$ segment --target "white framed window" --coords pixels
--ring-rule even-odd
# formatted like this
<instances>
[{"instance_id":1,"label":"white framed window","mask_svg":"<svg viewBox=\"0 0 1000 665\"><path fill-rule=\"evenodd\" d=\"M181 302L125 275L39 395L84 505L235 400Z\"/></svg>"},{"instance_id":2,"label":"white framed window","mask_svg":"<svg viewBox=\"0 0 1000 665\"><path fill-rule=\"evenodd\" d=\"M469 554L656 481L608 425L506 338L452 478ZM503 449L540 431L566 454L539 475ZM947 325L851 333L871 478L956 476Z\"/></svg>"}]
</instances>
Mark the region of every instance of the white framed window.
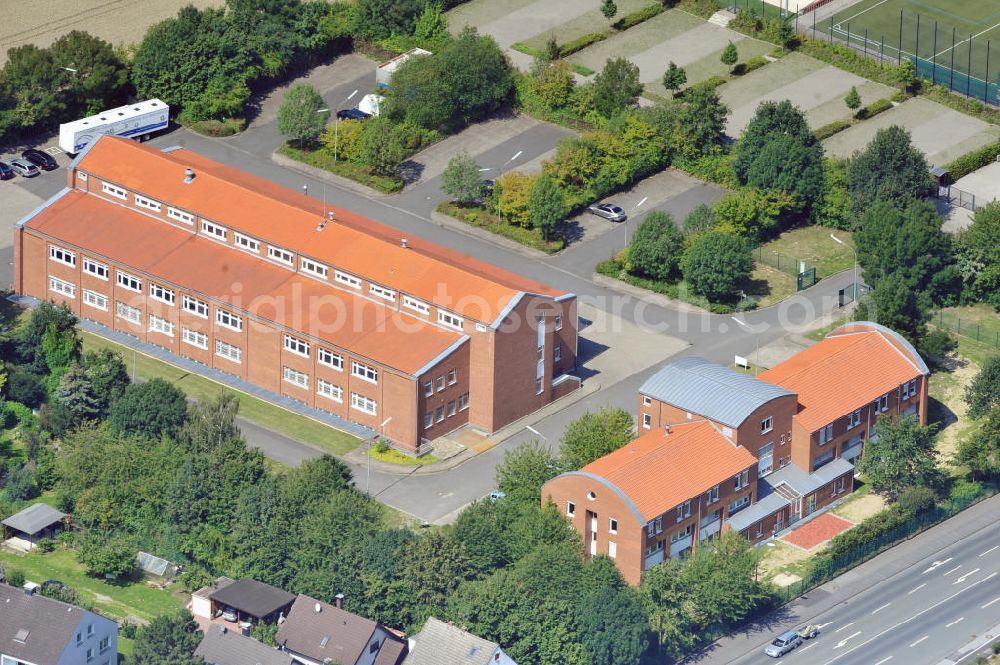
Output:
<instances>
[{"instance_id":1,"label":"white framed window","mask_svg":"<svg viewBox=\"0 0 1000 665\"><path fill-rule=\"evenodd\" d=\"M215 348L216 355L237 363L241 363L242 357L242 350L237 346L229 344L221 340L216 340Z\"/></svg>"},{"instance_id":2,"label":"white framed window","mask_svg":"<svg viewBox=\"0 0 1000 665\"><path fill-rule=\"evenodd\" d=\"M284 334L284 348L289 351L300 356L309 357L310 353L310 347L309 343L305 341L288 334Z\"/></svg>"},{"instance_id":3,"label":"white framed window","mask_svg":"<svg viewBox=\"0 0 1000 665\"><path fill-rule=\"evenodd\" d=\"M429 305L409 296L403 295L403 306L407 308L425 315L429 314L430 310Z\"/></svg>"},{"instance_id":4,"label":"white framed window","mask_svg":"<svg viewBox=\"0 0 1000 665\"><path fill-rule=\"evenodd\" d=\"M719 492L720 488L718 484L706 492L706 503L711 504L717 502L719 499Z\"/></svg>"},{"instance_id":5,"label":"white framed window","mask_svg":"<svg viewBox=\"0 0 1000 665\"><path fill-rule=\"evenodd\" d=\"M152 332L158 332L170 337L174 337L174 324L168 320L152 314L149 314L149 326L148 330Z\"/></svg>"},{"instance_id":6,"label":"white framed window","mask_svg":"<svg viewBox=\"0 0 1000 665\"><path fill-rule=\"evenodd\" d=\"M374 284L370 284L370 293L380 298L388 301L395 302L396 298L396 292Z\"/></svg>"},{"instance_id":7,"label":"white framed window","mask_svg":"<svg viewBox=\"0 0 1000 665\"><path fill-rule=\"evenodd\" d=\"M456 400L450 400L447 405L447 416L450 417L456 415Z\"/></svg>"},{"instance_id":8,"label":"white framed window","mask_svg":"<svg viewBox=\"0 0 1000 665\"><path fill-rule=\"evenodd\" d=\"M429 411L424 414L424 429L429 429L433 424L433 413Z\"/></svg>"},{"instance_id":9,"label":"white framed window","mask_svg":"<svg viewBox=\"0 0 1000 665\"><path fill-rule=\"evenodd\" d=\"M290 252L281 248L269 245L268 248L268 257L272 259L290 266L294 264L294 255Z\"/></svg>"},{"instance_id":10,"label":"white framed window","mask_svg":"<svg viewBox=\"0 0 1000 665\"><path fill-rule=\"evenodd\" d=\"M83 271L100 279L107 281L109 276L109 271L108 266L104 264L85 257L83 259Z\"/></svg>"},{"instance_id":11,"label":"white framed window","mask_svg":"<svg viewBox=\"0 0 1000 665\"><path fill-rule=\"evenodd\" d=\"M749 470L745 470L738 474L734 478L734 490L738 491L739 490L749 485Z\"/></svg>"},{"instance_id":12,"label":"white framed window","mask_svg":"<svg viewBox=\"0 0 1000 665\"><path fill-rule=\"evenodd\" d=\"M557 343L554 346L554 350L553 359L555 363L561 362L561 344Z\"/></svg>"},{"instance_id":13,"label":"white framed window","mask_svg":"<svg viewBox=\"0 0 1000 665\"><path fill-rule=\"evenodd\" d=\"M451 369L448 373L448 385L454 385L457 381L457 369Z\"/></svg>"},{"instance_id":14,"label":"white framed window","mask_svg":"<svg viewBox=\"0 0 1000 665\"><path fill-rule=\"evenodd\" d=\"M616 547L616 543L612 541L608 541L608 554L609 558L615 559L617 551Z\"/></svg>"},{"instance_id":15,"label":"white framed window","mask_svg":"<svg viewBox=\"0 0 1000 665\"><path fill-rule=\"evenodd\" d=\"M161 208L161 204L158 202L137 194L133 193L133 201L138 206L156 212L160 212Z\"/></svg>"},{"instance_id":16,"label":"white framed window","mask_svg":"<svg viewBox=\"0 0 1000 665\"><path fill-rule=\"evenodd\" d=\"M377 383L378 377L378 370L357 361L352 361L352 375L372 383Z\"/></svg>"},{"instance_id":17,"label":"white framed window","mask_svg":"<svg viewBox=\"0 0 1000 665\"><path fill-rule=\"evenodd\" d=\"M361 280L355 277L337 270L334 273L334 280L339 283L343 284L355 289L361 289Z\"/></svg>"},{"instance_id":18,"label":"white framed window","mask_svg":"<svg viewBox=\"0 0 1000 665\"><path fill-rule=\"evenodd\" d=\"M133 307L121 302L116 302L116 316L124 320L135 324L139 324L141 320L141 311L137 308Z\"/></svg>"},{"instance_id":19,"label":"white framed window","mask_svg":"<svg viewBox=\"0 0 1000 665\"><path fill-rule=\"evenodd\" d=\"M302 388L309 388L309 375L305 373L286 366L283 369L283 379L287 382Z\"/></svg>"},{"instance_id":20,"label":"white framed window","mask_svg":"<svg viewBox=\"0 0 1000 665\"><path fill-rule=\"evenodd\" d=\"M208 339L207 334L186 328L182 328L182 334L181 339L183 342L196 347L207 350L208 346Z\"/></svg>"},{"instance_id":21,"label":"white framed window","mask_svg":"<svg viewBox=\"0 0 1000 665\"><path fill-rule=\"evenodd\" d=\"M88 173L81 171L77 171L77 175L80 180L83 181L87 181L88 177Z\"/></svg>"},{"instance_id":22,"label":"white framed window","mask_svg":"<svg viewBox=\"0 0 1000 665\"><path fill-rule=\"evenodd\" d=\"M614 518L609 518L609 533L614 534L618 534L618 521Z\"/></svg>"},{"instance_id":23,"label":"white framed window","mask_svg":"<svg viewBox=\"0 0 1000 665\"><path fill-rule=\"evenodd\" d=\"M647 536L651 537L659 534L663 532L663 519L661 515L654 520L651 520L647 525Z\"/></svg>"},{"instance_id":24,"label":"white framed window","mask_svg":"<svg viewBox=\"0 0 1000 665\"><path fill-rule=\"evenodd\" d=\"M220 308L217 308L216 313L216 320L218 324L236 331L242 331L243 322L241 317Z\"/></svg>"},{"instance_id":25,"label":"white framed window","mask_svg":"<svg viewBox=\"0 0 1000 665\"><path fill-rule=\"evenodd\" d=\"M446 386L445 382L445 378L443 375L436 378L436 388L439 393L444 390Z\"/></svg>"},{"instance_id":26,"label":"white framed window","mask_svg":"<svg viewBox=\"0 0 1000 665\"><path fill-rule=\"evenodd\" d=\"M536 378L535 390L536 388L536 394L541 394L544 389L544 377L540 376Z\"/></svg>"},{"instance_id":27,"label":"white framed window","mask_svg":"<svg viewBox=\"0 0 1000 665\"><path fill-rule=\"evenodd\" d=\"M377 412L377 401L359 394L351 392L351 407L374 416Z\"/></svg>"},{"instance_id":28,"label":"white framed window","mask_svg":"<svg viewBox=\"0 0 1000 665\"><path fill-rule=\"evenodd\" d=\"M259 253L260 243L256 240L240 233L234 232L234 244L255 253Z\"/></svg>"},{"instance_id":29,"label":"white framed window","mask_svg":"<svg viewBox=\"0 0 1000 665\"><path fill-rule=\"evenodd\" d=\"M566 512L567 516L571 517L575 516L575 503L571 501L567 501L567 507Z\"/></svg>"},{"instance_id":30,"label":"white framed window","mask_svg":"<svg viewBox=\"0 0 1000 665\"><path fill-rule=\"evenodd\" d=\"M773 428L773 417L769 416L761 421L761 426L760 433L763 434L769 433Z\"/></svg>"},{"instance_id":31,"label":"white framed window","mask_svg":"<svg viewBox=\"0 0 1000 665\"><path fill-rule=\"evenodd\" d=\"M49 290L67 297L74 298L76 288L74 284L49 275Z\"/></svg>"},{"instance_id":32,"label":"white framed window","mask_svg":"<svg viewBox=\"0 0 1000 665\"><path fill-rule=\"evenodd\" d=\"M109 648L109 637L105 637L100 640L99 644L99 648L102 653Z\"/></svg>"},{"instance_id":33,"label":"white framed window","mask_svg":"<svg viewBox=\"0 0 1000 665\"><path fill-rule=\"evenodd\" d=\"M643 395L642 400L643 407L644 406L650 406L652 401L650 397Z\"/></svg>"},{"instance_id":34,"label":"white framed window","mask_svg":"<svg viewBox=\"0 0 1000 665\"><path fill-rule=\"evenodd\" d=\"M127 191L124 189L111 184L107 182L102 182L102 191L106 194L113 196L122 200L127 200Z\"/></svg>"},{"instance_id":35,"label":"white framed window","mask_svg":"<svg viewBox=\"0 0 1000 665\"><path fill-rule=\"evenodd\" d=\"M438 322L442 324L458 330L462 330L464 323L463 319L449 312L439 311L438 314Z\"/></svg>"},{"instance_id":36,"label":"white framed window","mask_svg":"<svg viewBox=\"0 0 1000 665\"><path fill-rule=\"evenodd\" d=\"M108 311L109 301L107 296L96 292L84 289L82 299L83 303L91 307L104 311Z\"/></svg>"},{"instance_id":37,"label":"white framed window","mask_svg":"<svg viewBox=\"0 0 1000 665\"><path fill-rule=\"evenodd\" d=\"M691 501L689 500L682 504L677 507L677 512L676 521L679 522L691 516Z\"/></svg>"},{"instance_id":38,"label":"white framed window","mask_svg":"<svg viewBox=\"0 0 1000 665\"><path fill-rule=\"evenodd\" d=\"M773 442L769 442L758 449L758 477L764 477L773 471Z\"/></svg>"},{"instance_id":39,"label":"white framed window","mask_svg":"<svg viewBox=\"0 0 1000 665\"><path fill-rule=\"evenodd\" d=\"M435 420L439 423L444 421L445 415L445 406L440 406L435 409Z\"/></svg>"},{"instance_id":40,"label":"white framed window","mask_svg":"<svg viewBox=\"0 0 1000 665\"><path fill-rule=\"evenodd\" d=\"M63 264L73 267L76 265L76 254L73 252L54 245L50 245L49 248L50 259Z\"/></svg>"},{"instance_id":41,"label":"white framed window","mask_svg":"<svg viewBox=\"0 0 1000 665\"><path fill-rule=\"evenodd\" d=\"M433 381L428 381L424 383L424 397L430 397L433 395L434 391Z\"/></svg>"},{"instance_id":42,"label":"white framed window","mask_svg":"<svg viewBox=\"0 0 1000 665\"><path fill-rule=\"evenodd\" d=\"M117 273L117 284L125 289L139 293L142 293L142 280L139 278L119 270Z\"/></svg>"},{"instance_id":43,"label":"white framed window","mask_svg":"<svg viewBox=\"0 0 1000 665\"><path fill-rule=\"evenodd\" d=\"M227 230L226 228L203 219L201 225L202 233L214 239L224 241L227 239Z\"/></svg>"},{"instance_id":44,"label":"white framed window","mask_svg":"<svg viewBox=\"0 0 1000 665\"><path fill-rule=\"evenodd\" d=\"M166 212L168 217L186 224L189 225L194 225L194 216L188 213L173 207L168 206Z\"/></svg>"},{"instance_id":45,"label":"white framed window","mask_svg":"<svg viewBox=\"0 0 1000 665\"><path fill-rule=\"evenodd\" d=\"M323 379L317 378L317 394L342 404L342 388Z\"/></svg>"},{"instance_id":46,"label":"white framed window","mask_svg":"<svg viewBox=\"0 0 1000 665\"><path fill-rule=\"evenodd\" d=\"M848 415L847 419L848 423L848 429L851 429L861 424L861 410L857 410L852 413Z\"/></svg>"},{"instance_id":47,"label":"white framed window","mask_svg":"<svg viewBox=\"0 0 1000 665\"><path fill-rule=\"evenodd\" d=\"M673 544L684 539L685 538L691 536L693 531L693 525L687 525L684 529L671 533L671 544Z\"/></svg>"},{"instance_id":48,"label":"white framed window","mask_svg":"<svg viewBox=\"0 0 1000 665\"><path fill-rule=\"evenodd\" d=\"M335 369L339 371L343 370L343 357L329 350L322 347L317 347L317 361L318 363Z\"/></svg>"},{"instance_id":49,"label":"white framed window","mask_svg":"<svg viewBox=\"0 0 1000 665\"><path fill-rule=\"evenodd\" d=\"M746 495L730 502L727 507L728 514L731 515L746 507L750 504L750 495Z\"/></svg>"},{"instance_id":50,"label":"white framed window","mask_svg":"<svg viewBox=\"0 0 1000 665\"><path fill-rule=\"evenodd\" d=\"M874 402L876 412L883 412L888 410L888 394L886 394L875 400L875 404Z\"/></svg>"},{"instance_id":51,"label":"white framed window","mask_svg":"<svg viewBox=\"0 0 1000 665\"><path fill-rule=\"evenodd\" d=\"M151 298L172 305L175 303L175 292L172 290L157 284L150 282L149 285L149 294Z\"/></svg>"},{"instance_id":52,"label":"white framed window","mask_svg":"<svg viewBox=\"0 0 1000 665\"><path fill-rule=\"evenodd\" d=\"M555 315L554 320L554 328L556 331L561 330L563 326L562 319L562 315Z\"/></svg>"},{"instance_id":53,"label":"white framed window","mask_svg":"<svg viewBox=\"0 0 1000 665\"><path fill-rule=\"evenodd\" d=\"M194 298L185 294L183 297L183 309L194 314L198 317L208 319L208 303Z\"/></svg>"},{"instance_id":54,"label":"white framed window","mask_svg":"<svg viewBox=\"0 0 1000 665\"><path fill-rule=\"evenodd\" d=\"M901 385L901 398L904 400L908 399L916 395L917 380L915 379Z\"/></svg>"},{"instance_id":55,"label":"white framed window","mask_svg":"<svg viewBox=\"0 0 1000 665\"><path fill-rule=\"evenodd\" d=\"M824 445L833 439L833 424L828 425L823 427L819 430L819 445Z\"/></svg>"},{"instance_id":56,"label":"white framed window","mask_svg":"<svg viewBox=\"0 0 1000 665\"><path fill-rule=\"evenodd\" d=\"M302 257L300 260L300 266L302 271L325 279L328 273L328 268L321 264L312 260Z\"/></svg>"},{"instance_id":57,"label":"white framed window","mask_svg":"<svg viewBox=\"0 0 1000 665\"><path fill-rule=\"evenodd\" d=\"M651 414L642 414L642 425L644 429L651 429Z\"/></svg>"},{"instance_id":58,"label":"white framed window","mask_svg":"<svg viewBox=\"0 0 1000 665\"><path fill-rule=\"evenodd\" d=\"M459 397L459 411L462 411L468 409L469 403L469 394L465 393Z\"/></svg>"}]
</instances>

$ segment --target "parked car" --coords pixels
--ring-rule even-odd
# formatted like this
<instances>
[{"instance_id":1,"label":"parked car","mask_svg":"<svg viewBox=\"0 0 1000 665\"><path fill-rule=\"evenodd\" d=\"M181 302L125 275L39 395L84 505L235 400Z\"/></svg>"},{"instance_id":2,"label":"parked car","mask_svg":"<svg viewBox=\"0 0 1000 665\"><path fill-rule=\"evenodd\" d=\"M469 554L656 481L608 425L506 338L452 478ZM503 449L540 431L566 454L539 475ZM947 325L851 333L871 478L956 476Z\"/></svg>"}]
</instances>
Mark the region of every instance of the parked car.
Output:
<instances>
[{"instance_id":1,"label":"parked car","mask_svg":"<svg viewBox=\"0 0 1000 665\"><path fill-rule=\"evenodd\" d=\"M231 607L227 606L223 610L221 615L224 620L232 622L236 622L238 619L238 615L237 610Z\"/></svg>"},{"instance_id":2,"label":"parked car","mask_svg":"<svg viewBox=\"0 0 1000 665\"><path fill-rule=\"evenodd\" d=\"M40 170L36 165L25 159L18 158L11 161L10 164L13 172L24 177L33 177L40 174Z\"/></svg>"},{"instance_id":3,"label":"parked car","mask_svg":"<svg viewBox=\"0 0 1000 665\"><path fill-rule=\"evenodd\" d=\"M776 658L780 657L801 645L803 640L796 631L787 631L774 639L764 650L766 655Z\"/></svg>"},{"instance_id":4,"label":"parked car","mask_svg":"<svg viewBox=\"0 0 1000 665\"><path fill-rule=\"evenodd\" d=\"M0 180L5 180L13 178L15 174L13 170L9 164L0 160Z\"/></svg>"},{"instance_id":5,"label":"parked car","mask_svg":"<svg viewBox=\"0 0 1000 665\"><path fill-rule=\"evenodd\" d=\"M345 120L365 120L371 116L357 108L351 108L349 109L342 109L337 112L337 118Z\"/></svg>"},{"instance_id":6,"label":"parked car","mask_svg":"<svg viewBox=\"0 0 1000 665\"><path fill-rule=\"evenodd\" d=\"M28 161L42 169L49 171L58 168L58 164L52 156L42 151L35 149L28 149L22 152L22 158Z\"/></svg>"},{"instance_id":7,"label":"parked car","mask_svg":"<svg viewBox=\"0 0 1000 665\"><path fill-rule=\"evenodd\" d=\"M623 208L614 204L608 203L603 203L599 204L594 204L588 207L588 211L596 215L614 222L622 222L626 220L627 216Z\"/></svg>"}]
</instances>

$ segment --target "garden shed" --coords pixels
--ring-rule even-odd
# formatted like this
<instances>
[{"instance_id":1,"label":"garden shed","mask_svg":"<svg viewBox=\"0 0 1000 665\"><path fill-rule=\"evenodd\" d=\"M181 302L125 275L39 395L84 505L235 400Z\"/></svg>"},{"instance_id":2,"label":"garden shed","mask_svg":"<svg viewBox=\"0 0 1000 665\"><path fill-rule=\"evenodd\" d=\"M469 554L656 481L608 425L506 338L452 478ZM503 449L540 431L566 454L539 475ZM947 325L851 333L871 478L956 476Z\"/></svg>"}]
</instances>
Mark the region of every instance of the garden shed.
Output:
<instances>
[{"instance_id":1,"label":"garden shed","mask_svg":"<svg viewBox=\"0 0 1000 665\"><path fill-rule=\"evenodd\" d=\"M37 503L28 507L3 521L5 544L14 548L29 551L35 548L40 540L54 537L62 528L67 515L43 503Z\"/></svg>"}]
</instances>

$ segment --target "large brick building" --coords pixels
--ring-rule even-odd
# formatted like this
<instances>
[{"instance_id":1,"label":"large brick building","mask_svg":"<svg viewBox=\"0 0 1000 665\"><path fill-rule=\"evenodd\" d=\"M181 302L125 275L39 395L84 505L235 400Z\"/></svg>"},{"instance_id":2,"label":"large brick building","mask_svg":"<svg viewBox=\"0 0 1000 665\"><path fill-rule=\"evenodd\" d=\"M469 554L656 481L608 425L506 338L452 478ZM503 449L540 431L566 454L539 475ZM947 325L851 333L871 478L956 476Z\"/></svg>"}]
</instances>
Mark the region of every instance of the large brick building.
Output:
<instances>
[{"instance_id":1,"label":"large brick building","mask_svg":"<svg viewBox=\"0 0 1000 665\"><path fill-rule=\"evenodd\" d=\"M87 148L68 166L68 187L16 225L16 293L66 303L74 313L267 389L367 426L410 453L426 449L426 442L466 424L490 433L576 388L577 317L576 297L402 233L332 204L323 203L181 148L160 151L122 139L104 136Z\"/></svg>"},{"instance_id":2,"label":"large brick building","mask_svg":"<svg viewBox=\"0 0 1000 665\"><path fill-rule=\"evenodd\" d=\"M737 531L754 543L768 538L853 490L854 465L878 418L912 414L926 424L928 368L914 348L897 333L870 321L841 325L820 342L755 378L697 358L683 358L664 367L639 388L639 439L576 472L562 474L545 485L542 494L562 507L583 537L587 555L606 554L614 558L628 581L638 583L644 570L670 556L683 556L694 546L724 528ZM619 528L611 535L594 516L612 513ZM611 492L598 493L600 483Z\"/></svg>"}]
</instances>

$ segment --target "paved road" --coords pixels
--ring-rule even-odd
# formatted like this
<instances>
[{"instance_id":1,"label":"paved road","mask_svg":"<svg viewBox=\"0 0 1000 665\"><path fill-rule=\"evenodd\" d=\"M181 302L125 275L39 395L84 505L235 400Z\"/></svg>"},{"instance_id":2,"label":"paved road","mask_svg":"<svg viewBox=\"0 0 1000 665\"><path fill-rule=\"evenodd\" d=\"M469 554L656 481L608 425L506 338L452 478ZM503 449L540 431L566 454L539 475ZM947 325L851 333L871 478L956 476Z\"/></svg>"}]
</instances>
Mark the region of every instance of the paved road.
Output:
<instances>
[{"instance_id":1,"label":"paved road","mask_svg":"<svg viewBox=\"0 0 1000 665\"><path fill-rule=\"evenodd\" d=\"M783 608L763 624L720 642L704 654L690 658L687 662L703 665L777 662L789 665L935 665L945 660L952 663L967 662L973 653L962 651L963 646L1000 622L1000 532L994 526L1000 498L995 496L872 560ZM763 654L763 648L774 635L807 622L822 625L822 634L775 662Z\"/></svg>"}]
</instances>

